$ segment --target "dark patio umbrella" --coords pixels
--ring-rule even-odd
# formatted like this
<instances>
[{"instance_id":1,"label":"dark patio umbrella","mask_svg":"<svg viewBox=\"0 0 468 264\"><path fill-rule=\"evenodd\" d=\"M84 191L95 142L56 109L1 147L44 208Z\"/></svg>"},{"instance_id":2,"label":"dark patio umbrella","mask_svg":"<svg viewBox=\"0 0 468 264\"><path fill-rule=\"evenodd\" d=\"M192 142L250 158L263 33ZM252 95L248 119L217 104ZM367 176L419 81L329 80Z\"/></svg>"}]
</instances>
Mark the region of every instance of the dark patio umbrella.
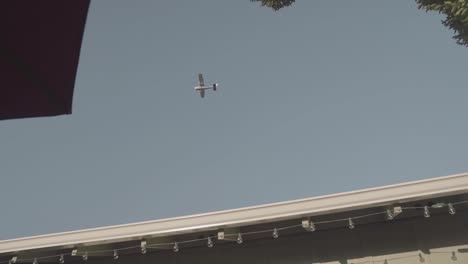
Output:
<instances>
[{"instance_id":1,"label":"dark patio umbrella","mask_svg":"<svg viewBox=\"0 0 468 264\"><path fill-rule=\"evenodd\" d=\"M0 120L8 119L72 114L72 100L75 80L84 28L90 0L75 0L71 1L57 0L5 0L0 2Z\"/></svg>"}]
</instances>

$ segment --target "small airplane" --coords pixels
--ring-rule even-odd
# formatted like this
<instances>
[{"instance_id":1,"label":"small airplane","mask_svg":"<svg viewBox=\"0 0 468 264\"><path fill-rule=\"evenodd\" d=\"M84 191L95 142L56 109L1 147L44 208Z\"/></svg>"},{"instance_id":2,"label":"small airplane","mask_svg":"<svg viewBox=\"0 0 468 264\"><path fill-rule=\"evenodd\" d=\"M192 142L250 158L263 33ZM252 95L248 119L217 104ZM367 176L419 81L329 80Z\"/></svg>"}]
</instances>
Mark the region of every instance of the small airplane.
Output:
<instances>
[{"instance_id":1,"label":"small airplane","mask_svg":"<svg viewBox=\"0 0 468 264\"><path fill-rule=\"evenodd\" d=\"M203 76L200 72L198 75L199 82L199 86L193 88L196 90L200 92L201 99L202 98L204 98L205 94L205 90L212 89L214 90L212 91L216 91L218 85L219 84L215 83L211 86L205 86Z\"/></svg>"}]
</instances>

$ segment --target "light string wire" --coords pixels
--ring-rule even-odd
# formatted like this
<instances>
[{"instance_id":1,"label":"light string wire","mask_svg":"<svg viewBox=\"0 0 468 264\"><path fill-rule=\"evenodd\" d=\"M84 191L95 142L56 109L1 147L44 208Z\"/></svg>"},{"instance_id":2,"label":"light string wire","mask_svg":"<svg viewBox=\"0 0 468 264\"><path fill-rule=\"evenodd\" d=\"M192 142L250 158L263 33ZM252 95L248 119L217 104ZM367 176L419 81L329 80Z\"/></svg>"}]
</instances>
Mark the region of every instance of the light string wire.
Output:
<instances>
[{"instance_id":1,"label":"light string wire","mask_svg":"<svg viewBox=\"0 0 468 264\"><path fill-rule=\"evenodd\" d=\"M0 262L0 264L13 264L16 262L32 262L42 260L40 259L61 258L67 256L81 257L85 254L88 256L105 253L121 252L127 250L138 249L143 246L139 245L103 250L96 250L81 252L73 256L71 252L31 258L17 259L15 261L9 260ZM179 241L171 242L147 244L144 248L149 249L158 249L167 250L172 249L173 245L187 244L195 242L206 241L219 238L216 236L209 236L203 238ZM249 235L269 233L276 231L280 231L284 230L297 228L302 226L300 223L295 225L285 226L272 229L266 229L255 231L234 233L224 235L225 238L237 237L240 235ZM360 219L378 215L387 214L387 210L378 212L355 216L328 220L316 221L312 222L316 225L340 222L345 222L356 219ZM468 203L468 199L463 201L448 203L437 203L427 207L435 209L440 209L446 207L450 204L453 206ZM408 206L406 207L401 207L402 211L423 209L427 206ZM384 260L377 260L373 262L383 262L386 260L396 260L388 258ZM352 262L355 264L371 262L372 261L365 261L363 262ZM433 252L436 253L446 253L453 254L453 252ZM231 241L229 238L225 241ZM410 258L415 256L406 256ZM438 205L438 207L434 207L434 205Z\"/></svg>"}]
</instances>

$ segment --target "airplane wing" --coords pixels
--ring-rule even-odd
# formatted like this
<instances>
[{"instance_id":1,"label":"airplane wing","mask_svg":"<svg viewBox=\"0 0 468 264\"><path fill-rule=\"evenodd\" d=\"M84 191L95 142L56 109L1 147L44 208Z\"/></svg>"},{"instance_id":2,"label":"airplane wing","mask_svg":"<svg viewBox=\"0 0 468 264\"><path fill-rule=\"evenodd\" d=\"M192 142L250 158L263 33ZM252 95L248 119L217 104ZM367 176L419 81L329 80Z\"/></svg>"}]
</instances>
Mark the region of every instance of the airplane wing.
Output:
<instances>
[{"instance_id":1,"label":"airplane wing","mask_svg":"<svg viewBox=\"0 0 468 264\"><path fill-rule=\"evenodd\" d=\"M199 86L204 87L204 81L203 77L201 73L199 73L198 76L199 82Z\"/></svg>"},{"instance_id":2,"label":"airplane wing","mask_svg":"<svg viewBox=\"0 0 468 264\"><path fill-rule=\"evenodd\" d=\"M201 99L202 98L204 98L205 94L205 90L203 89L199 90L200 92Z\"/></svg>"}]
</instances>

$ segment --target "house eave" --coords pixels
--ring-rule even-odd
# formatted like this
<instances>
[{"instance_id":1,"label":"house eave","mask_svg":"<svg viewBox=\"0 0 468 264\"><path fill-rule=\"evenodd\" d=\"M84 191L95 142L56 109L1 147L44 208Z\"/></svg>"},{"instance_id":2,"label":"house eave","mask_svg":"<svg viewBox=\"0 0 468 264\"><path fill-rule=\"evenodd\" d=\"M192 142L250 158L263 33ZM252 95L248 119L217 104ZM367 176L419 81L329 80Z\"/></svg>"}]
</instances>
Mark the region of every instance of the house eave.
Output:
<instances>
[{"instance_id":1,"label":"house eave","mask_svg":"<svg viewBox=\"0 0 468 264\"><path fill-rule=\"evenodd\" d=\"M460 174L385 186L310 198L230 210L172 218L90 229L44 235L0 241L0 254L11 253L28 250L51 248L70 248L79 245L94 245L136 240L152 237L162 237L257 224L327 214L345 212L362 209L440 197L455 195L468 192L468 173Z\"/></svg>"}]
</instances>

